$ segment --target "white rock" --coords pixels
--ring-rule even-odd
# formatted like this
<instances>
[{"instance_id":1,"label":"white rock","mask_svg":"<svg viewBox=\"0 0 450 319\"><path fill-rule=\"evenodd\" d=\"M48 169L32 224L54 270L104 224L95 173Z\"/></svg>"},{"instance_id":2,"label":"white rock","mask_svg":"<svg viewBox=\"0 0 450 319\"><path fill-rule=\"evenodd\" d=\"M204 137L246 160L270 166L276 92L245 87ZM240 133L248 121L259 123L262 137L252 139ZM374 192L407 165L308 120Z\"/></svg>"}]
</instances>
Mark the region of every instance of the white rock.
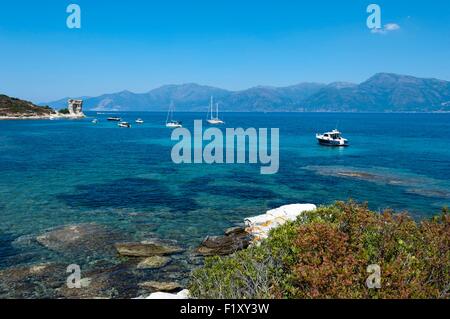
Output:
<instances>
[{"instance_id":1,"label":"white rock","mask_svg":"<svg viewBox=\"0 0 450 319\"><path fill-rule=\"evenodd\" d=\"M189 299L190 297L190 293L188 289L185 289L177 293L177 296L182 298L180 299Z\"/></svg>"},{"instance_id":2,"label":"white rock","mask_svg":"<svg viewBox=\"0 0 450 319\"><path fill-rule=\"evenodd\" d=\"M245 223L247 232L251 234L254 238L254 242L258 242L268 237L270 230L278 227L289 221L294 221L303 213L307 211L312 211L317 209L316 205L310 204L294 204L284 206L271 210L267 211L266 214L248 218L245 219Z\"/></svg>"},{"instance_id":3,"label":"white rock","mask_svg":"<svg viewBox=\"0 0 450 319\"><path fill-rule=\"evenodd\" d=\"M185 289L176 294L167 293L159 292L154 293L150 294L150 296L145 299L149 299L163 300L170 299L189 299L189 290Z\"/></svg>"},{"instance_id":4,"label":"white rock","mask_svg":"<svg viewBox=\"0 0 450 319\"><path fill-rule=\"evenodd\" d=\"M268 214L264 214L258 216L246 218L245 221L245 225L249 227L249 226L256 225L260 225L269 222L273 220L273 216L267 215Z\"/></svg>"},{"instance_id":5,"label":"white rock","mask_svg":"<svg viewBox=\"0 0 450 319\"><path fill-rule=\"evenodd\" d=\"M312 211L317 209L316 205L310 204L295 204L291 205L287 205L276 209L270 210L265 214L278 218L286 219L290 221L294 221L303 213L307 211Z\"/></svg>"}]
</instances>

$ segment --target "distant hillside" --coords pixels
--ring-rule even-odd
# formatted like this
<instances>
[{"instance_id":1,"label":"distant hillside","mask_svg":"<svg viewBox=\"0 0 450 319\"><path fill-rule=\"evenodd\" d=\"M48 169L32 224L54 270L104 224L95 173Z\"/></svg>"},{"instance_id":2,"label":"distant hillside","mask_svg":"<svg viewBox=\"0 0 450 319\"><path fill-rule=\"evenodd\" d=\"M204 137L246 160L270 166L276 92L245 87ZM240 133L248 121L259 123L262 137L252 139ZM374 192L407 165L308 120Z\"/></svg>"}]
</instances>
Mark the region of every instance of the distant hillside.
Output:
<instances>
[{"instance_id":1,"label":"distant hillside","mask_svg":"<svg viewBox=\"0 0 450 319\"><path fill-rule=\"evenodd\" d=\"M196 84L166 85L146 93L139 94L127 91L103 95L96 97L84 98L84 105L87 110L108 111L165 111L172 100L176 104L177 111L205 111L209 103L210 96L214 96L217 102L221 104L221 111L246 111L250 112L275 111L336 111L359 112L385 112L450 111L450 82L436 79L425 79L409 76L385 73L380 73L360 84L337 82L328 85L315 83L301 83L297 85L285 87L274 87L260 86L241 91L230 91L218 88ZM62 108L68 99L46 103L55 108Z\"/></svg>"},{"instance_id":2,"label":"distant hillside","mask_svg":"<svg viewBox=\"0 0 450 319\"><path fill-rule=\"evenodd\" d=\"M330 85L324 88L314 95L302 102L304 109L311 111L332 111L397 112L450 111L450 82L434 79L424 79L408 76L384 73L379 73L368 80L358 85L338 86Z\"/></svg>"},{"instance_id":3,"label":"distant hillside","mask_svg":"<svg viewBox=\"0 0 450 319\"><path fill-rule=\"evenodd\" d=\"M206 111L210 101L210 97L214 96L216 102L220 103L221 108L224 112L229 111L286 111L293 110L298 101L301 101L315 93L326 86L322 84L308 83L279 88L273 87L257 87L242 91L235 92L213 87L195 84L167 85L142 94L125 91L84 99L84 106L86 110L105 111L166 111L172 100L176 105L177 111ZM67 100L67 98L56 101L45 103L55 108L61 108Z\"/></svg>"},{"instance_id":4,"label":"distant hillside","mask_svg":"<svg viewBox=\"0 0 450 319\"><path fill-rule=\"evenodd\" d=\"M5 95L0 95L0 117L25 117L48 116L54 114L54 110L48 107L43 107L35 105L33 103L15 98L9 97Z\"/></svg>"}]
</instances>

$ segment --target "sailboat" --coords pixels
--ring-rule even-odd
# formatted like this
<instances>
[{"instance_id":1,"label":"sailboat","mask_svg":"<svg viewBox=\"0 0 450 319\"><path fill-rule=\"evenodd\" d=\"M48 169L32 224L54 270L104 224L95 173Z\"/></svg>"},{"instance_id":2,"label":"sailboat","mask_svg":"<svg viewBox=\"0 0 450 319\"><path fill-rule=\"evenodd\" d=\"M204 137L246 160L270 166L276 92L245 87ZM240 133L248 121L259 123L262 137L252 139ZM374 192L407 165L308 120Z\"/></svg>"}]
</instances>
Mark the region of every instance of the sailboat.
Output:
<instances>
[{"instance_id":1,"label":"sailboat","mask_svg":"<svg viewBox=\"0 0 450 319\"><path fill-rule=\"evenodd\" d=\"M216 109L215 116L214 115L214 101L212 96L211 98L210 106L209 108L207 116L207 122L212 125L218 125L225 124L225 122L219 119L219 106L218 102L216 105Z\"/></svg>"},{"instance_id":2,"label":"sailboat","mask_svg":"<svg viewBox=\"0 0 450 319\"><path fill-rule=\"evenodd\" d=\"M172 101L167 115L166 123L166 127L169 128L181 128L182 126L182 122L173 120L174 107L174 103Z\"/></svg>"}]
</instances>

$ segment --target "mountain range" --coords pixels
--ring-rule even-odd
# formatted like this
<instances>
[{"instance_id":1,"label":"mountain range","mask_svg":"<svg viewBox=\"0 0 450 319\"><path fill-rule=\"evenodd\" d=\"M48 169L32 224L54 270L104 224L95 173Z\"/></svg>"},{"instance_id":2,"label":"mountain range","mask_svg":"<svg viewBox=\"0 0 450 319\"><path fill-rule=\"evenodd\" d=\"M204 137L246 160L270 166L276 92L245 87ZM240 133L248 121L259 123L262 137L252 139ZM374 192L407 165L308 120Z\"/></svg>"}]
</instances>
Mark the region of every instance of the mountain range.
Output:
<instances>
[{"instance_id":1,"label":"mountain range","mask_svg":"<svg viewBox=\"0 0 450 319\"><path fill-rule=\"evenodd\" d=\"M83 97L85 109L97 111L165 111L173 100L178 111L206 111L211 96L213 96L223 112L283 112L295 111L316 112L429 112L450 111L450 82L436 79L428 79L389 73L378 73L360 84L341 82L335 82L330 84L312 83L302 83L292 86L282 87L260 86L240 91L231 91L219 88L194 84L169 85L163 86L145 93L135 93L128 91L103 95L96 97ZM50 106L57 109L66 107L68 97L60 100L41 104Z\"/></svg>"}]
</instances>

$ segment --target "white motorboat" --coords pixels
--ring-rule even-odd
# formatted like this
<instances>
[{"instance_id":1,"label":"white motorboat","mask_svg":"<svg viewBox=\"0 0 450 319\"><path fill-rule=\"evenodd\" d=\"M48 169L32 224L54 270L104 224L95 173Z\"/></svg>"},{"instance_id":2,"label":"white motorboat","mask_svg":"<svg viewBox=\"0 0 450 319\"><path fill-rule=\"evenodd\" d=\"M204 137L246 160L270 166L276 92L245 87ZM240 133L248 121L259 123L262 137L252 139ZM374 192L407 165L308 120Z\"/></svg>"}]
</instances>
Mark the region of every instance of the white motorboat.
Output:
<instances>
[{"instance_id":1,"label":"white motorboat","mask_svg":"<svg viewBox=\"0 0 450 319\"><path fill-rule=\"evenodd\" d=\"M131 127L130 123L126 122L121 122L117 125L120 127L125 128L131 128Z\"/></svg>"},{"instance_id":2,"label":"white motorboat","mask_svg":"<svg viewBox=\"0 0 450 319\"><path fill-rule=\"evenodd\" d=\"M335 130L321 134L316 134L316 137L320 145L331 146L344 147L349 145L349 141L341 136L341 132L335 129Z\"/></svg>"},{"instance_id":3,"label":"white motorboat","mask_svg":"<svg viewBox=\"0 0 450 319\"><path fill-rule=\"evenodd\" d=\"M92 120L93 125L94 124L97 124L98 123L98 119L96 119Z\"/></svg>"},{"instance_id":4,"label":"white motorboat","mask_svg":"<svg viewBox=\"0 0 450 319\"><path fill-rule=\"evenodd\" d=\"M122 119L118 117L110 117L106 120L111 121L113 121L120 122Z\"/></svg>"},{"instance_id":5,"label":"white motorboat","mask_svg":"<svg viewBox=\"0 0 450 319\"><path fill-rule=\"evenodd\" d=\"M135 122L138 124L144 124L144 121L142 119L138 118Z\"/></svg>"},{"instance_id":6,"label":"white motorboat","mask_svg":"<svg viewBox=\"0 0 450 319\"><path fill-rule=\"evenodd\" d=\"M182 124L180 122L176 121L171 121L173 122L167 122L166 125L167 128L182 128Z\"/></svg>"},{"instance_id":7,"label":"white motorboat","mask_svg":"<svg viewBox=\"0 0 450 319\"><path fill-rule=\"evenodd\" d=\"M211 125L221 125L226 123L220 119L219 116L219 105L220 104L216 103L216 109L214 112L214 102L213 97L211 97L210 108L209 106L207 117L207 122Z\"/></svg>"}]
</instances>

